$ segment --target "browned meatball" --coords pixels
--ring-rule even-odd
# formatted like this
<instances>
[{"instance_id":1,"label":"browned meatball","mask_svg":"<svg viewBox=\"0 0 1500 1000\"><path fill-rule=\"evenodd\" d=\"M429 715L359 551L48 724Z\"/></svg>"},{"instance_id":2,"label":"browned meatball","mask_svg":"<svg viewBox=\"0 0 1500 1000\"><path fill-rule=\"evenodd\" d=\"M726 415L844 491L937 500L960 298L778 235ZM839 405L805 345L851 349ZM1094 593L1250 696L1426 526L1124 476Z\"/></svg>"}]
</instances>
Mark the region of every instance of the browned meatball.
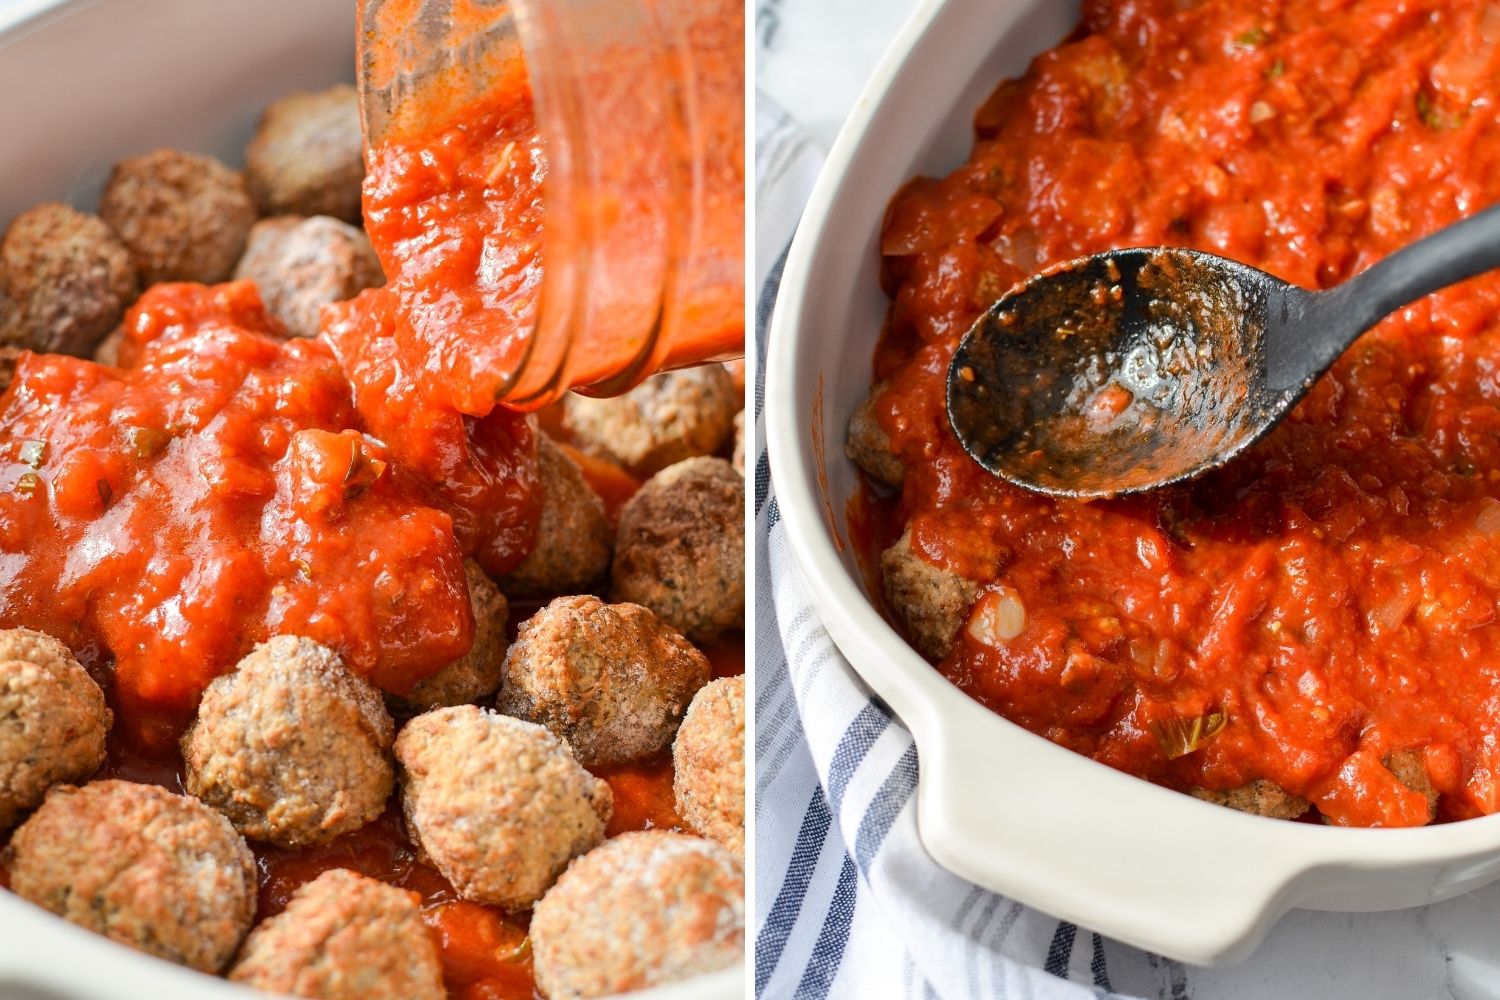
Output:
<instances>
[{"instance_id":1,"label":"browned meatball","mask_svg":"<svg viewBox=\"0 0 1500 1000\"><path fill-rule=\"evenodd\" d=\"M889 437L875 416L874 401L885 388L885 383L877 383L871 390L870 396L854 411L849 422L845 448L846 455L857 465L875 480L893 486L901 485L905 472L904 466L893 451Z\"/></svg>"},{"instance_id":2,"label":"browned meatball","mask_svg":"<svg viewBox=\"0 0 1500 1000\"><path fill-rule=\"evenodd\" d=\"M720 363L654 375L626 394L610 398L592 398L570 393L565 402L567 426L585 447L647 476L686 458L718 452L732 430L733 416L741 407L732 378Z\"/></svg>"},{"instance_id":3,"label":"browned meatball","mask_svg":"<svg viewBox=\"0 0 1500 1000\"><path fill-rule=\"evenodd\" d=\"M745 482L726 460L714 458L693 458L665 469L642 487L623 507L618 523L611 589L612 600L642 604L697 643L711 641L725 629L743 627L745 574Z\"/></svg>"},{"instance_id":4,"label":"browned meatball","mask_svg":"<svg viewBox=\"0 0 1500 1000\"><path fill-rule=\"evenodd\" d=\"M607 605L591 595L557 598L522 625L507 655L498 705L500 712L542 724L563 740L582 763L589 765L618 763L648 756L668 748L691 698L710 679L710 664L701 653L648 610L633 604Z\"/></svg>"},{"instance_id":5,"label":"browned meatball","mask_svg":"<svg viewBox=\"0 0 1500 1000\"><path fill-rule=\"evenodd\" d=\"M103 763L112 715L97 684L62 643L41 633L23 629L0 631L0 831L14 825L24 813L39 804L52 784L86 779Z\"/></svg>"},{"instance_id":6,"label":"browned meatball","mask_svg":"<svg viewBox=\"0 0 1500 1000\"><path fill-rule=\"evenodd\" d=\"M464 559L471 609L475 623L473 642L469 652L433 675L419 682L407 696L397 700L413 707L426 708L463 704L493 694L500 684L506 647L506 629L508 622L508 601L473 559Z\"/></svg>"},{"instance_id":7,"label":"browned meatball","mask_svg":"<svg viewBox=\"0 0 1500 1000\"><path fill-rule=\"evenodd\" d=\"M247 939L228 978L267 992L321 1000L442 1000L446 997L439 954L432 936L423 922L417 895L341 868L324 872L295 892L283 912L259 924Z\"/></svg>"},{"instance_id":8,"label":"browned meatball","mask_svg":"<svg viewBox=\"0 0 1500 1000\"><path fill-rule=\"evenodd\" d=\"M619 835L573 863L537 906L530 927L538 987L551 1000L599 997L674 982L733 966L744 960L744 873L738 860L721 845L700 838L664 831L645 831Z\"/></svg>"},{"instance_id":9,"label":"browned meatball","mask_svg":"<svg viewBox=\"0 0 1500 1000\"><path fill-rule=\"evenodd\" d=\"M746 418L746 411L742 410L734 417L734 443L732 455L732 462L734 469L743 476L745 472L746 432L745 424Z\"/></svg>"},{"instance_id":10,"label":"browned meatball","mask_svg":"<svg viewBox=\"0 0 1500 1000\"><path fill-rule=\"evenodd\" d=\"M609 567L612 533L601 501L586 482L577 464L544 434L539 436L539 471L542 508L534 547L526 559L499 582L512 597L537 597L585 591L602 581Z\"/></svg>"},{"instance_id":11,"label":"browned meatball","mask_svg":"<svg viewBox=\"0 0 1500 1000\"><path fill-rule=\"evenodd\" d=\"M1432 783L1422 753L1418 750L1403 750L1389 753L1384 761L1385 766L1394 774L1399 782L1408 788L1423 795L1427 801L1429 821L1436 818L1439 793Z\"/></svg>"},{"instance_id":12,"label":"browned meatball","mask_svg":"<svg viewBox=\"0 0 1500 1000\"><path fill-rule=\"evenodd\" d=\"M941 660L951 651L953 641L978 591L975 583L952 571L934 565L912 550L910 527L881 557L882 581L886 597L893 612L904 627L914 647L930 660Z\"/></svg>"},{"instance_id":13,"label":"browned meatball","mask_svg":"<svg viewBox=\"0 0 1500 1000\"><path fill-rule=\"evenodd\" d=\"M11 345L0 344L0 393L4 392L9 386L13 379L16 367L19 361L22 350ZM0 319L1 324L4 319Z\"/></svg>"},{"instance_id":14,"label":"browned meatball","mask_svg":"<svg viewBox=\"0 0 1500 1000\"><path fill-rule=\"evenodd\" d=\"M695 695L673 744L674 788L677 811L687 825L702 835L718 841L742 857L744 853L745 825L745 766L744 759L745 689L743 675L712 681Z\"/></svg>"},{"instance_id":15,"label":"browned meatball","mask_svg":"<svg viewBox=\"0 0 1500 1000\"><path fill-rule=\"evenodd\" d=\"M467 705L431 711L410 721L399 734L394 750L402 771L402 800L409 833L424 854L465 898L511 908L528 907L548 889L570 860L601 842L613 806L609 785L588 773L556 738L543 727Z\"/></svg>"},{"instance_id":16,"label":"browned meatball","mask_svg":"<svg viewBox=\"0 0 1500 1000\"><path fill-rule=\"evenodd\" d=\"M103 220L60 203L44 203L15 218L0 241L0 290L11 301L11 307L0 311L0 341L42 352L87 356L120 320L138 291L137 273L128 251Z\"/></svg>"},{"instance_id":17,"label":"browned meatball","mask_svg":"<svg viewBox=\"0 0 1500 1000\"><path fill-rule=\"evenodd\" d=\"M1308 801L1287 791L1272 781L1257 778L1244 786L1229 790L1191 789L1191 794L1199 799L1240 811L1270 818L1288 820L1298 818L1306 812L1310 805Z\"/></svg>"},{"instance_id":18,"label":"browned meatball","mask_svg":"<svg viewBox=\"0 0 1500 1000\"><path fill-rule=\"evenodd\" d=\"M114 367L119 366L119 351L124 339L124 327L116 327L96 347L92 358L98 364Z\"/></svg>"},{"instance_id":19,"label":"browned meatball","mask_svg":"<svg viewBox=\"0 0 1500 1000\"><path fill-rule=\"evenodd\" d=\"M227 819L195 800L155 786L108 779L79 787L54 786L39 809L17 831L9 847L11 888L16 894L76 924L144 952L206 972L218 972L227 963L253 920L256 902L256 873L253 855Z\"/></svg>"},{"instance_id":20,"label":"browned meatball","mask_svg":"<svg viewBox=\"0 0 1500 1000\"><path fill-rule=\"evenodd\" d=\"M101 215L129 249L144 285L173 281L216 283L228 279L242 253L256 214L242 175L212 157L170 149L161 149L117 163L110 176L101 199Z\"/></svg>"},{"instance_id":21,"label":"browned meatball","mask_svg":"<svg viewBox=\"0 0 1500 1000\"><path fill-rule=\"evenodd\" d=\"M382 812L393 785L393 769L389 759L394 727L378 692L367 680L349 671L334 652L308 639L280 635L258 646L230 673L215 679L204 692L195 722L182 741L185 787L190 793L224 813L245 836L287 847L321 843L368 823Z\"/></svg>"},{"instance_id":22,"label":"browned meatball","mask_svg":"<svg viewBox=\"0 0 1500 1000\"><path fill-rule=\"evenodd\" d=\"M234 278L255 281L268 310L292 336L311 337L319 333L322 306L351 298L363 290L384 284L380 263L364 231L333 218L283 216L260 221L251 229L246 250L237 267Z\"/></svg>"},{"instance_id":23,"label":"browned meatball","mask_svg":"<svg viewBox=\"0 0 1500 1000\"><path fill-rule=\"evenodd\" d=\"M250 192L263 215L323 215L351 223L359 222L364 164L357 92L351 85L339 85L320 92L291 94L268 106L254 136L246 147L245 158Z\"/></svg>"}]
</instances>

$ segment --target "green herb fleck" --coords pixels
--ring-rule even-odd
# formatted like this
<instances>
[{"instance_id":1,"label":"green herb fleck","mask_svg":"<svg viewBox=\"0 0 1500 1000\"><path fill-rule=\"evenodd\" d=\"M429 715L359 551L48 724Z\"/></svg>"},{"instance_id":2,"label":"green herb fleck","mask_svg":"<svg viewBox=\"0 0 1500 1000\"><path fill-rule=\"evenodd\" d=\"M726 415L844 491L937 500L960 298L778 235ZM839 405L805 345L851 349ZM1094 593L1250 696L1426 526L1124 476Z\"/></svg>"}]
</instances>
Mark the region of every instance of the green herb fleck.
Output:
<instances>
[{"instance_id":1,"label":"green herb fleck","mask_svg":"<svg viewBox=\"0 0 1500 1000\"><path fill-rule=\"evenodd\" d=\"M41 486L41 479L35 472L29 472L20 476L15 488L18 493L28 496L36 492Z\"/></svg>"},{"instance_id":2,"label":"green herb fleck","mask_svg":"<svg viewBox=\"0 0 1500 1000\"><path fill-rule=\"evenodd\" d=\"M1269 38L1268 32L1263 27L1256 27L1242 33L1235 38L1235 43L1241 47L1254 48L1264 44Z\"/></svg>"},{"instance_id":3,"label":"green herb fleck","mask_svg":"<svg viewBox=\"0 0 1500 1000\"><path fill-rule=\"evenodd\" d=\"M129 432L129 440L134 456L138 459L148 459L162 452L173 438L173 434L166 429L145 427L132 427Z\"/></svg>"},{"instance_id":4,"label":"green herb fleck","mask_svg":"<svg viewBox=\"0 0 1500 1000\"><path fill-rule=\"evenodd\" d=\"M1284 60L1277 58L1267 70L1266 75L1267 79L1276 79L1284 75L1286 69Z\"/></svg>"}]
</instances>

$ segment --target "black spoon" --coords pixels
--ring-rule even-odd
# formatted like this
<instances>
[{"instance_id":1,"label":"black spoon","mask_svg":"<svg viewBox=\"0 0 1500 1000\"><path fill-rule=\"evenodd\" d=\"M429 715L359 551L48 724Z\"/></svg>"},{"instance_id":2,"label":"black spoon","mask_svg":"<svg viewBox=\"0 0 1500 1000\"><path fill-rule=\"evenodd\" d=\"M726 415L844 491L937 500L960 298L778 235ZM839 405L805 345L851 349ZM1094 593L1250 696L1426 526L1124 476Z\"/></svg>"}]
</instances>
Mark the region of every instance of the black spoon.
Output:
<instances>
[{"instance_id":1,"label":"black spoon","mask_svg":"<svg viewBox=\"0 0 1500 1000\"><path fill-rule=\"evenodd\" d=\"M1500 208L1499 204L1430 235L1328 291L1310 292L1246 265L1216 255L1179 248L1140 248L1111 251L1056 266L1032 278L1001 298L965 333L948 370L947 405L950 422L968 453L991 473L1020 486L1057 496L1102 497L1138 492L1190 479L1229 461L1272 429L1355 339L1391 312L1423 296L1500 265Z\"/></svg>"}]
</instances>

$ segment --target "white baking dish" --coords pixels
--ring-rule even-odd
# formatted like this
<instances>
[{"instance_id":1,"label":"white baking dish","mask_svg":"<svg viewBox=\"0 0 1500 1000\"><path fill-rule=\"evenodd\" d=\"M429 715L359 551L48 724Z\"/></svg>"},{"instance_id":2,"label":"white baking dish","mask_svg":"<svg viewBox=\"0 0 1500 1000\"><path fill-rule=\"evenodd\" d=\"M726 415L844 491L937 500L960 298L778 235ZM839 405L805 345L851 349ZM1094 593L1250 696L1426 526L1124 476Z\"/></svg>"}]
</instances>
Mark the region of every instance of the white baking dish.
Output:
<instances>
[{"instance_id":1,"label":"white baking dish","mask_svg":"<svg viewBox=\"0 0 1500 1000\"><path fill-rule=\"evenodd\" d=\"M268 102L292 90L321 87L353 77L354 0L0 0L0 189L0 225L39 201L61 199L92 208L109 167L120 158L165 145L212 153L235 165L261 111ZM20 1000L158 1000L162 998L247 998L262 995L140 954L69 924L0 890L0 998ZM743 970L730 971L631 996L640 1000L737 1000L743 993Z\"/></svg>"},{"instance_id":2,"label":"white baking dish","mask_svg":"<svg viewBox=\"0 0 1500 1000\"><path fill-rule=\"evenodd\" d=\"M780 508L795 556L825 626L856 669L910 727L919 749L918 823L923 842L938 862L972 881L1120 940L1185 961L1209 965L1243 959L1290 907L1362 912L1413 906L1457 895L1500 876L1500 816L1411 830L1342 829L1256 818L1202 802L1111 770L1026 732L968 698L910 649L872 606L844 526L844 511L858 480L842 449L847 417L868 391L872 350L888 304L877 284L878 231L888 197L912 174L944 174L962 163L972 143L971 115L999 80L1022 73L1031 57L1062 40L1078 23L1077 4L1043 0L924 0L888 52L831 151L787 260L768 351L766 404L768 448Z\"/></svg>"}]
</instances>

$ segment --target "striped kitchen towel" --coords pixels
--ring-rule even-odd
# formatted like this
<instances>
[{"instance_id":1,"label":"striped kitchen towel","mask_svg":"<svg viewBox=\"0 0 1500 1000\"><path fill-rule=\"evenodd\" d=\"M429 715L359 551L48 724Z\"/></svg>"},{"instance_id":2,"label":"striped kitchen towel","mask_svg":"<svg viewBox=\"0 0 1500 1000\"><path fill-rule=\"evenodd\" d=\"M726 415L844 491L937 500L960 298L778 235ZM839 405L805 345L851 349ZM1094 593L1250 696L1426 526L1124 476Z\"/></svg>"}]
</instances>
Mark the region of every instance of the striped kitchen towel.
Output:
<instances>
[{"instance_id":1,"label":"striped kitchen towel","mask_svg":"<svg viewBox=\"0 0 1500 1000\"><path fill-rule=\"evenodd\" d=\"M917 835L914 794L921 765L908 731L860 681L819 623L795 570L770 480L762 434L758 433L753 471L756 524L755 909L753 981L758 998L1037 998L1043 1000L1090 997L1333 998L1500 998L1500 884L1427 909L1356 915L1295 912L1283 920L1254 958L1227 970L1191 967L1133 949L976 887L943 870L926 854ZM792 119L762 97L756 108L758 357L765 358L766 334L788 244L822 158ZM759 377L753 401L758 429L765 399Z\"/></svg>"}]
</instances>

